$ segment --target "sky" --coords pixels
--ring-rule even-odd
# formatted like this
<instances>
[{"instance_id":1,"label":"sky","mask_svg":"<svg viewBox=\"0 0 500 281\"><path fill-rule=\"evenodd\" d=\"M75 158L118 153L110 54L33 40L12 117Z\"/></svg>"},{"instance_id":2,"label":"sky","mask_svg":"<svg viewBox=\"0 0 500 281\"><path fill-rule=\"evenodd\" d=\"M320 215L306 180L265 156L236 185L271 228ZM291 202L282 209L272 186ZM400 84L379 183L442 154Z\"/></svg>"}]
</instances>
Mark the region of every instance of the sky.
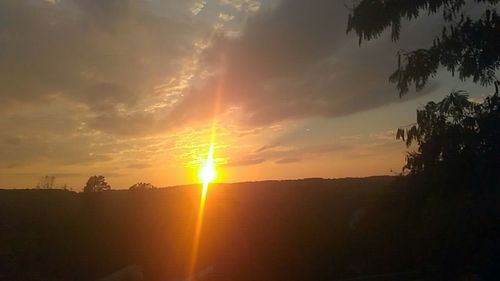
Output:
<instances>
[{"instance_id":1,"label":"sky","mask_svg":"<svg viewBox=\"0 0 500 281\"><path fill-rule=\"evenodd\" d=\"M208 151L212 129L215 133L215 156L219 181L227 182L318 177L331 178L394 174L401 172L407 148L395 138L395 129L415 122L416 109L431 100L438 101L452 90L469 90L473 97L481 97L493 91L454 77L442 70L421 92L411 92L402 98L387 78L396 68L398 50L411 50L429 46L444 25L438 16L424 16L403 25L400 41L392 43L389 32L383 33L379 39L359 44L355 34L346 34L347 17L353 1L343 0L0 0L0 188L31 188L45 175L56 176L56 185L65 185L80 191L90 175L104 175L113 188L127 188L137 182L149 182L157 186L195 183L198 169Z\"/></svg>"}]
</instances>

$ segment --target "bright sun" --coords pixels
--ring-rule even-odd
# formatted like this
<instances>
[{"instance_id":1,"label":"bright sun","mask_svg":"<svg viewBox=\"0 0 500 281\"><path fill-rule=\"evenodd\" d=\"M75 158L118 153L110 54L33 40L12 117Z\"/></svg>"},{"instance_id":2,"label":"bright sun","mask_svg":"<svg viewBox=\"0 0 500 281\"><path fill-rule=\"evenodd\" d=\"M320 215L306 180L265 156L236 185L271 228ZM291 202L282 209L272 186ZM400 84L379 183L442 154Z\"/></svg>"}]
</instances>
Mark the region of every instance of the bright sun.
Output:
<instances>
[{"instance_id":1,"label":"bright sun","mask_svg":"<svg viewBox=\"0 0 500 281\"><path fill-rule=\"evenodd\" d=\"M202 183L206 185L207 184L215 180L215 179L217 175L216 170L214 165L213 154L213 145L211 145L209 151L208 156L204 164L199 173L199 178Z\"/></svg>"}]
</instances>

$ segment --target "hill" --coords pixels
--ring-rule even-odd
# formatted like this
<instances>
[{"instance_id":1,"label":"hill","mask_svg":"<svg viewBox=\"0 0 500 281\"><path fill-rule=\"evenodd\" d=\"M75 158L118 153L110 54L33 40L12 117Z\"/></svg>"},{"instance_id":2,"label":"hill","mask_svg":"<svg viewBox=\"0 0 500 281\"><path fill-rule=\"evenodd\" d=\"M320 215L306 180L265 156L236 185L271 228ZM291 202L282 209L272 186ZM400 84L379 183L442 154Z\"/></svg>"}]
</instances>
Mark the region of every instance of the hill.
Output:
<instances>
[{"instance_id":1,"label":"hill","mask_svg":"<svg viewBox=\"0 0 500 281\"><path fill-rule=\"evenodd\" d=\"M372 177L370 178L326 180L319 179L255 182L232 184L216 184L210 187L205 213L197 270L205 273L199 280L335 280L381 274L404 273L396 278L382 280L411 280L416 269L415 240L406 212L400 207L405 204L401 199L405 191L395 177ZM124 190L85 194L65 191L27 190L0 190L0 280L96 280L122 268L135 264L142 266L145 280L183 280L192 244L196 214L199 202L199 186L184 186L136 192Z\"/></svg>"}]
</instances>

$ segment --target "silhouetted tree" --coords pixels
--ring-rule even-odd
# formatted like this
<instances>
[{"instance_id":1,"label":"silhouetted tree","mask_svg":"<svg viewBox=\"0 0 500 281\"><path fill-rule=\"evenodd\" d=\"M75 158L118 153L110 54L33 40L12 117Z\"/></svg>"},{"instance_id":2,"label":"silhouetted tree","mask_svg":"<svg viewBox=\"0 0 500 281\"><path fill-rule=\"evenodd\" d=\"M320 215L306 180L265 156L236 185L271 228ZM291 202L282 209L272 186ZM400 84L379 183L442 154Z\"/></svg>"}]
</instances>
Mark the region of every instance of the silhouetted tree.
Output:
<instances>
[{"instance_id":1,"label":"silhouetted tree","mask_svg":"<svg viewBox=\"0 0 500 281\"><path fill-rule=\"evenodd\" d=\"M40 189L55 189L68 190L68 188L67 184L59 185L57 185L55 184L56 180L56 176L52 176L46 175L39 180L35 188Z\"/></svg>"},{"instance_id":2,"label":"silhouetted tree","mask_svg":"<svg viewBox=\"0 0 500 281\"><path fill-rule=\"evenodd\" d=\"M414 143L419 146L416 151L408 153L405 169L409 170L412 175L424 175L427 179L444 182L444 186L500 187L500 99L498 89L493 95L488 97L481 103L472 102L464 92L460 91L452 93L438 103L430 102L421 109L417 110L417 123L406 128L400 128L397 132L397 138L406 141L406 145L410 146Z\"/></svg>"},{"instance_id":3,"label":"silhouetted tree","mask_svg":"<svg viewBox=\"0 0 500 281\"><path fill-rule=\"evenodd\" d=\"M393 40L399 40L402 19L413 20L419 17L422 12L433 14L441 12L446 23L440 36L436 37L431 47L407 52L399 52L397 70L389 77L390 81L396 84L401 96L406 94L413 83L418 91L423 88L430 77L434 76L441 65L453 73L458 71L460 79L473 78L474 82L479 82L485 86L496 82L495 72L500 68L500 19L495 6L500 0L475 0L471 1L459 0L363 0L354 6L348 20L347 32L354 30L359 37L359 42L379 37L384 30L391 26ZM476 19L471 18L463 9L467 3L467 9L482 12L480 17Z\"/></svg>"},{"instance_id":4,"label":"silhouetted tree","mask_svg":"<svg viewBox=\"0 0 500 281\"><path fill-rule=\"evenodd\" d=\"M48 176L48 175L41 178L36 186L37 189L54 189L55 187L55 176Z\"/></svg>"},{"instance_id":5,"label":"silhouetted tree","mask_svg":"<svg viewBox=\"0 0 500 281\"><path fill-rule=\"evenodd\" d=\"M111 189L111 186L105 181L105 177L101 175L97 176L93 176L89 178L83 190L85 192L97 192L106 191Z\"/></svg>"},{"instance_id":6,"label":"silhouetted tree","mask_svg":"<svg viewBox=\"0 0 500 281\"><path fill-rule=\"evenodd\" d=\"M146 183L140 182L133 185L128 189L132 191L136 191L149 190L156 189L156 187L150 183Z\"/></svg>"}]
</instances>

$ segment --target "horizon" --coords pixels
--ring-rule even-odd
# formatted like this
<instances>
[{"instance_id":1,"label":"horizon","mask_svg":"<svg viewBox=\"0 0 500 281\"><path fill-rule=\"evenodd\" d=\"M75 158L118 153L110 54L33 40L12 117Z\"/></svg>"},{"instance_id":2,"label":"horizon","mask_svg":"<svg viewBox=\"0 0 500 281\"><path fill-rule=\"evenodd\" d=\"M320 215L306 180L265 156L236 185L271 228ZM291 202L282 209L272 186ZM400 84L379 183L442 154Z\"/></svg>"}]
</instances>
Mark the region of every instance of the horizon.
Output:
<instances>
[{"instance_id":1,"label":"horizon","mask_svg":"<svg viewBox=\"0 0 500 281\"><path fill-rule=\"evenodd\" d=\"M343 177L329 178L317 177L295 178L271 179L254 180L246 181L227 182L223 182L215 181L210 183L210 186L225 185L249 184L256 183L283 182L305 181L314 180L331 181L344 180L368 179L377 178L392 177L396 178L402 175L396 174L381 174L379 175L373 175L357 177ZM73 192L80 193L84 193L83 189L84 185L75 187L76 186L58 186L56 183L52 188L38 187L32 187L34 186L26 187L11 188L7 187L0 187L0 190L36 190L45 191L43 190L51 191L56 190ZM170 185L164 186L153 186L155 190L182 187L198 187L202 184L198 182L191 182L193 183L179 184ZM109 191L125 191L130 190L131 186L125 187L117 187L113 186ZM136 183L142 183L140 182L133 182Z\"/></svg>"}]
</instances>

